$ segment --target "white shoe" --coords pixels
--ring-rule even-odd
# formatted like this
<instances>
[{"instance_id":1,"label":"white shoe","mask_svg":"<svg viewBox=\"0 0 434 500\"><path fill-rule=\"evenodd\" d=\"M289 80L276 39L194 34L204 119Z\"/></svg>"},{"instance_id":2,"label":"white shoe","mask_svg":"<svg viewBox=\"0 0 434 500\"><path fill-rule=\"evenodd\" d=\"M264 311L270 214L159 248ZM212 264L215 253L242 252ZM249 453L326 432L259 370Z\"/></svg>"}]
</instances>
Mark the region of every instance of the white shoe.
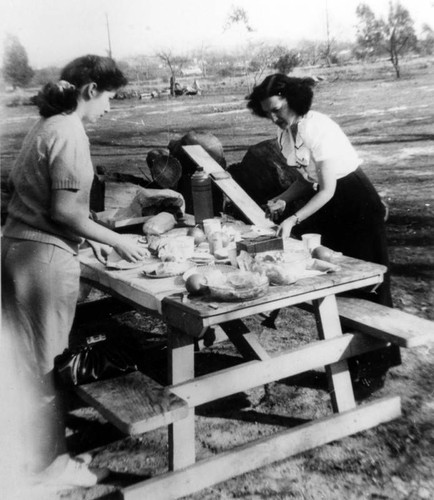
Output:
<instances>
[{"instance_id":1,"label":"white shoe","mask_svg":"<svg viewBox=\"0 0 434 500\"><path fill-rule=\"evenodd\" d=\"M47 486L52 486L61 489L80 487L90 487L94 486L109 475L109 470L105 468L91 468L84 462L71 458L67 460L66 465L60 473L54 470L45 471L39 475L40 482Z\"/></svg>"}]
</instances>

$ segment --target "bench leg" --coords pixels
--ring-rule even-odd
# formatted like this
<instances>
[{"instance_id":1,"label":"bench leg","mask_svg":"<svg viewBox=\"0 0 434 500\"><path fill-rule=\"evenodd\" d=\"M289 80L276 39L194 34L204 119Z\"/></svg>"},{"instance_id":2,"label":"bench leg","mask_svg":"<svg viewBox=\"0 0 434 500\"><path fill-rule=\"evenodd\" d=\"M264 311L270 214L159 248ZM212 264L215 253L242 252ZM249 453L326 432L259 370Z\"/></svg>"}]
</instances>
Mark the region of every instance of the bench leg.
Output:
<instances>
[{"instance_id":1,"label":"bench leg","mask_svg":"<svg viewBox=\"0 0 434 500\"><path fill-rule=\"evenodd\" d=\"M325 367L329 383L333 411L336 413L352 409L356 406L352 384L347 361L343 360ZM328 339L342 335L342 331L340 323L336 299L335 295L332 295L313 301L313 307L320 339Z\"/></svg>"},{"instance_id":2,"label":"bench leg","mask_svg":"<svg viewBox=\"0 0 434 500\"><path fill-rule=\"evenodd\" d=\"M194 378L194 339L176 328L168 327L168 351L169 383L174 385ZM194 419L195 415L194 408L190 408L188 417L169 425L169 470L177 470L192 464L195 462L195 424Z\"/></svg>"}]
</instances>

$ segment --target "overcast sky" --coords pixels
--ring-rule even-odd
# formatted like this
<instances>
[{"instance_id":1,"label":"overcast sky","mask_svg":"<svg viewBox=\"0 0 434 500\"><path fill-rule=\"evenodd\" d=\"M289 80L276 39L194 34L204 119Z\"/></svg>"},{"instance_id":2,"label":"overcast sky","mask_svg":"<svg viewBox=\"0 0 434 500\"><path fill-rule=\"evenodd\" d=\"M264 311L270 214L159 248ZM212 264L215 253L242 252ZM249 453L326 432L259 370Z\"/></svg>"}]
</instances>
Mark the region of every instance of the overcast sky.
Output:
<instances>
[{"instance_id":1,"label":"overcast sky","mask_svg":"<svg viewBox=\"0 0 434 500\"><path fill-rule=\"evenodd\" d=\"M267 38L289 44L293 41L302 38L319 40L326 38L326 5L328 14L330 33L333 38L350 40L354 38L356 18L355 9L362 0L124 0L1 0L0 34L2 45L6 33L15 34L26 49L31 67L39 68L51 65L62 65L75 57L88 53L107 55L108 43L106 13L109 23L112 52L115 59L141 54L153 54L163 48L181 52L202 45L209 49L243 43L247 37L256 40ZM401 0L401 4L409 10L418 32L424 22L434 28L434 0ZM248 34L244 28L223 30L228 16L234 6L244 8L254 31ZM364 0L376 14L384 16L388 10L389 0Z\"/></svg>"}]
</instances>

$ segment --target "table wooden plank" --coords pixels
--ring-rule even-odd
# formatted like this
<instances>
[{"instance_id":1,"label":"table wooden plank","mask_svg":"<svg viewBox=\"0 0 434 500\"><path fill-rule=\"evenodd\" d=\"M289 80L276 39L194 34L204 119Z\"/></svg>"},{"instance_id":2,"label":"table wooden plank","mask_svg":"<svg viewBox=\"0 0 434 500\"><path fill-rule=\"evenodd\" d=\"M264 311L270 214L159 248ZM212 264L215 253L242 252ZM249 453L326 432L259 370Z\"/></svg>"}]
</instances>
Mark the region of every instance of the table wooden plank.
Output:
<instances>
[{"instance_id":1,"label":"table wooden plank","mask_svg":"<svg viewBox=\"0 0 434 500\"><path fill-rule=\"evenodd\" d=\"M164 297L176 293L182 293L186 291L184 282L181 276L165 278L155 279L148 278L143 275L141 268L137 268L128 270L113 270L107 269L105 265L101 263L95 258L91 249L81 250L79 255L81 267L81 279L95 287L108 291L114 292L117 296L125 299L129 302L146 309L161 314L161 304Z\"/></svg>"},{"instance_id":2,"label":"table wooden plank","mask_svg":"<svg viewBox=\"0 0 434 500\"><path fill-rule=\"evenodd\" d=\"M399 397L388 397L333 416L322 418L272 435L219 454L214 457L203 460L180 471L164 474L128 487L123 490L123 500L142 500L146 498L154 500L170 500L185 496L235 476L258 468L325 444L374 427L397 418L401 415L401 403Z\"/></svg>"},{"instance_id":3,"label":"table wooden plank","mask_svg":"<svg viewBox=\"0 0 434 500\"><path fill-rule=\"evenodd\" d=\"M302 302L308 301L358 288L374 285L382 281L380 275L339 285L327 286L327 282L322 283L322 286L309 292L306 288L287 290L291 287L270 287L269 293L264 297L243 302L218 302L204 298L181 301L179 296L169 296L163 299L162 311L166 322L186 331L192 336L200 337L206 328L220 323L242 318L298 304Z\"/></svg>"},{"instance_id":4,"label":"table wooden plank","mask_svg":"<svg viewBox=\"0 0 434 500\"><path fill-rule=\"evenodd\" d=\"M194 408L190 407L188 414L182 421L175 422L169 426L169 470L177 470L192 464L195 462L195 433ZM175 384L189 380L194 379L194 342L192 337L188 336L172 327L168 328L168 348L169 382Z\"/></svg>"},{"instance_id":5,"label":"table wooden plank","mask_svg":"<svg viewBox=\"0 0 434 500\"><path fill-rule=\"evenodd\" d=\"M336 338L315 341L296 349L285 350L267 360L254 360L193 379L170 387L173 392L193 407L218 399L270 383L285 378L334 363L347 358L384 347L387 343L362 334L345 334Z\"/></svg>"},{"instance_id":6,"label":"table wooden plank","mask_svg":"<svg viewBox=\"0 0 434 500\"><path fill-rule=\"evenodd\" d=\"M76 388L77 393L82 399L95 408L109 421L126 434L136 434L150 431L185 417L190 413L186 403L167 388L162 386L146 375L137 371L122 376L83 385Z\"/></svg>"},{"instance_id":7,"label":"table wooden plank","mask_svg":"<svg viewBox=\"0 0 434 500\"><path fill-rule=\"evenodd\" d=\"M275 227L275 223L266 217L264 212L259 206L229 174L206 152L202 146L198 145L183 146L183 148L196 164L202 166L205 172L211 175L212 180L237 207L252 224L267 228ZM228 178L213 178L211 174L226 174Z\"/></svg>"},{"instance_id":8,"label":"table wooden plank","mask_svg":"<svg viewBox=\"0 0 434 500\"><path fill-rule=\"evenodd\" d=\"M216 317L207 326L221 322L244 317L248 315L291 305L325 295L377 284L381 282L386 268L383 266L347 257L343 257L339 262L341 270L336 272L304 279L287 286L270 286L268 293L263 297L243 302L219 302L216 309L216 301L208 297L189 297L184 296L182 302L178 299L172 299L171 309L179 310L178 315L182 320L184 311L189 317L188 322L195 316L200 319L199 324L205 318ZM80 252L82 279L96 287L111 290L119 297L123 297L131 303L135 303L140 307L162 314L162 303L164 299L174 294L181 294L186 292L182 277L158 279L151 279L144 277L139 269L124 271L110 271L94 257L90 249ZM240 311L238 315L233 316L236 311ZM229 312L227 319L223 316ZM201 336L196 331L195 336ZM166 310L165 315L170 313Z\"/></svg>"},{"instance_id":9,"label":"table wooden plank","mask_svg":"<svg viewBox=\"0 0 434 500\"><path fill-rule=\"evenodd\" d=\"M350 374L348 368L347 360L342 360L335 363L326 365L326 371L329 383L329 387L333 410L337 412L345 411L355 407L355 401ZM342 333L335 296L332 295L313 301L314 312L316 319L318 332L320 339L330 339L343 336Z\"/></svg>"},{"instance_id":10,"label":"table wooden plank","mask_svg":"<svg viewBox=\"0 0 434 500\"><path fill-rule=\"evenodd\" d=\"M235 320L233 321L227 322L220 325L227 336L242 355L244 359L249 360L256 359L263 360L268 359L271 357L260 344L257 339L257 336L249 330L245 324L240 320Z\"/></svg>"},{"instance_id":11,"label":"table wooden plank","mask_svg":"<svg viewBox=\"0 0 434 500\"><path fill-rule=\"evenodd\" d=\"M340 297L337 299L339 314L344 325L385 340L390 341L402 347L409 348L427 344L434 342L434 322L405 312L398 309L391 308L362 299L346 297Z\"/></svg>"}]
</instances>

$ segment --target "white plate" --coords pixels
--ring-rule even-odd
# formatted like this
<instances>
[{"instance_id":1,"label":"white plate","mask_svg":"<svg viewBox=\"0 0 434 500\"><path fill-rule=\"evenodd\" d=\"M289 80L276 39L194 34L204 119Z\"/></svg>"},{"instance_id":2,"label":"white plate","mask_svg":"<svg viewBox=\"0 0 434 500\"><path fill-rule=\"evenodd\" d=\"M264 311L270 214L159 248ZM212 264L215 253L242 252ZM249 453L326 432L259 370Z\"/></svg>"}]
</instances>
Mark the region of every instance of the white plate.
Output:
<instances>
[{"instance_id":1,"label":"white plate","mask_svg":"<svg viewBox=\"0 0 434 500\"><path fill-rule=\"evenodd\" d=\"M148 267L141 272L148 278L155 279L172 277L181 275L188 271L191 268L195 267L194 263L190 261L180 262L181 263L169 262L163 263L159 262L156 266L146 266Z\"/></svg>"}]
</instances>

